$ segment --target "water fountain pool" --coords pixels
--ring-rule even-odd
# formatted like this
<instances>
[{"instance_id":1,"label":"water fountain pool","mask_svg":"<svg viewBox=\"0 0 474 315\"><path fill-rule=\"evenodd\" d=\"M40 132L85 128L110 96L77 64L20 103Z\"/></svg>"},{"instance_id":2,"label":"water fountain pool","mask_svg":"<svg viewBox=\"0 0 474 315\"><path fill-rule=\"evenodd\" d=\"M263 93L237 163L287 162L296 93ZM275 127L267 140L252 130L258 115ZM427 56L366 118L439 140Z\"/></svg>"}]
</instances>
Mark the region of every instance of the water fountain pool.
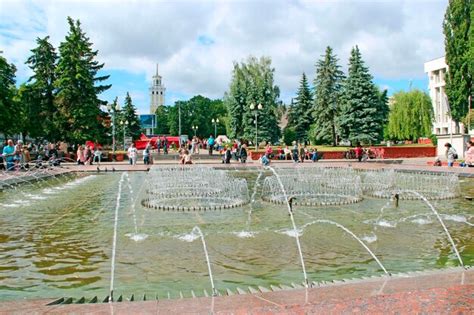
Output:
<instances>
[{"instance_id":1,"label":"water fountain pool","mask_svg":"<svg viewBox=\"0 0 474 315\"><path fill-rule=\"evenodd\" d=\"M106 297L113 286L116 298L120 294L167 298L168 294L173 298L212 294L212 288L222 294L229 290L275 286L290 287L304 282L295 236L298 235L309 282L317 282L385 274L383 270L367 251L347 233L330 221L347 228L364 243L391 274L461 265L435 215L422 200L400 200L398 208L386 198L372 197L363 181L369 174L345 170L324 170L309 168L275 169L285 183L301 177L340 172L335 178L352 176L359 185L354 191L358 203L304 205L301 194L294 199L293 214L296 230L292 226L286 205L263 200L274 175L271 171L259 169L223 170L167 168L168 170L152 168L149 173L103 173L81 177L64 177L40 181L14 189L5 189L0 196L0 300L30 298L53 298L65 296ZM189 184L186 189L205 187L208 177L202 175L223 176L228 180L219 182L221 191L229 191L224 182L236 184L234 196L246 201L237 207L200 211L164 211L142 205L141 200L161 197L162 188L178 187L170 183ZM472 202L461 198L431 200L448 229L465 265L472 265L474 258L474 241ZM341 183L321 178L325 188L315 185L306 195L313 195L309 201L323 200L325 191L335 195L334 190L343 187L344 196L352 196ZM474 195L474 179L462 179L457 195ZM166 200L169 206L185 207L180 198L176 201ZM117 226L115 259L112 263L115 222ZM429 174L417 174L420 183L427 184ZM205 239L208 256L206 260L201 242ZM212 195L198 196L192 198L210 199ZM275 185L274 196L282 194ZM142 238L129 237L136 234L147 235ZM117 194L122 177L122 191ZM172 177L178 171L184 176ZM111 262L115 275L111 278ZM188 172L202 172L195 176ZM238 186L245 181L245 189Z\"/></svg>"}]
</instances>

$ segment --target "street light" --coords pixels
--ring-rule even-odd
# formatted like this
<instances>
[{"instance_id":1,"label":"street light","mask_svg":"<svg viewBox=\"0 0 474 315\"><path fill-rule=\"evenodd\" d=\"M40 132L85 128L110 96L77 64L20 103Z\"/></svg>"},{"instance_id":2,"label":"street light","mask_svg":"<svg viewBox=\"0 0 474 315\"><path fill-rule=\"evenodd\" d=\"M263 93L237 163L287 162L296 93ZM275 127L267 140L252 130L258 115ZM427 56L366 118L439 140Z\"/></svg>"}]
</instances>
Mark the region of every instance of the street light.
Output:
<instances>
[{"instance_id":1,"label":"street light","mask_svg":"<svg viewBox=\"0 0 474 315\"><path fill-rule=\"evenodd\" d=\"M117 102L116 106L112 106L115 104L108 104L107 107L108 111L112 114L112 133L113 141L112 146L113 152L113 156L115 156L116 145L115 132L115 118L116 112L120 110L120 106Z\"/></svg>"},{"instance_id":2,"label":"street light","mask_svg":"<svg viewBox=\"0 0 474 315\"><path fill-rule=\"evenodd\" d=\"M193 129L194 133L194 137L196 137L196 133L198 128L198 126L192 126L191 128Z\"/></svg>"},{"instance_id":3,"label":"street light","mask_svg":"<svg viewBox=\"0 0 474 315\"><path fill-rule=\"evenodd\" d=\"M123 126L123 148L125 151L125 132L127 125L128 127L129 122L127 121L120 121L120 125Z\"/></svg>"},{"instance_id":4,"label":"street light","mask_svg":"<svg viewBox=\"0 0 474 315\"><path fill-rule=\"evenodd\" d=\"M263 106L260 102L256 107L254 103L253 103L249 105L250 109L250 110L254 111L255 117L255 126L256 130L255 141L256 151L258 151L258 110L262 110L263 108Z\"/></svg>"},{"instance_id":5,"label":"street light","mask_svg":"<svg viewBox=\"0 0 474 315\"><path fill-rule=\"evenodd\" d=\"M219 119L217 119L219 118L215 119L213 117L212 122L213 123L215 128L214 127L215 131L214 136L217 137L217 124L219 123Z\"/></svg>"}]
</instances>

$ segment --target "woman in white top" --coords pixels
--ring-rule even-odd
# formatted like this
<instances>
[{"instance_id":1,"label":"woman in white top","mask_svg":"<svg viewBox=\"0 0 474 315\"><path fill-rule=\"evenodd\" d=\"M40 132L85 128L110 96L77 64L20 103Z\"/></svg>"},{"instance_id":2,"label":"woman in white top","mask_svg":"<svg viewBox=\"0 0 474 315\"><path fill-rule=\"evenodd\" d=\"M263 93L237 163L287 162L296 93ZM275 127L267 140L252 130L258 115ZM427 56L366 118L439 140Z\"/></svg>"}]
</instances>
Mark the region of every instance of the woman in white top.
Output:
<instances>
[{"instance_id":1,"label":"woman in white top","mask_svg":"<svg viewBox=\"0 0 474 315\"><path fill-rule=\"evenodd\" d=\"M446 155L448 163L448 167L452 167L454 163L454 162L457 158L457 154L455 149L454 149L450 143L446 143L445 145L446 149Z\"/></svg>"},{"instance_id":2,"label":"woman in white top","mask_svg":"<svg viewBox=\"0 0 474 315\"><path fill-rule=\"evenodd\" d=\"M134 145L134 143L131 143L131 144L127 151L127 154L129 158L129 164L132 165L136 165L137 158L138 152Z\"/></svg>"}]
</instances>

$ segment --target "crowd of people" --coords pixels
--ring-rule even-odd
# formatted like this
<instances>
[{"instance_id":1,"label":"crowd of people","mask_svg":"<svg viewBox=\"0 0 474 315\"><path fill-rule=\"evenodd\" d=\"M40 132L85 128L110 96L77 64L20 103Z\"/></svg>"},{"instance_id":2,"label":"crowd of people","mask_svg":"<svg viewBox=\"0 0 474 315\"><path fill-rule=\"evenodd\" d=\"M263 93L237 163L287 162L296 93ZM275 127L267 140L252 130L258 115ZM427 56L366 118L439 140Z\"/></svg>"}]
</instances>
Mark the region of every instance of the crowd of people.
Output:
<instances>
[{"instance_id":1,"label":"crowd of people","mask_svg":"<svg viewBox=\"0 0 474 315\"><path fill-rule=\"evenodd\" d=\"M92 165L97 162L100 166L103 154L101 145L77 145L68 146L65 142L51 143L47 142L39 143L29 142L24 144L22 140L15 141L8 139L0 148L0 169L9 170L15 170L28 169L32 167L59 166L61 162L65 160L65 152L71 157L67 161L74 161L79 165ZM244 140L235 140L231 142L221 136L216 138L212 135L206 139L202 139L196 136L180 143L171 142L165 137L158 137L154 147L150 141L141 153L143 157L143 165L153 164L153 152L166 154L175 148L179 156L179 164L193 164L193 155L200 154L202 150L206 150L209 155L220 154L222 164L228 164L234 161L246 164L248 157L248 142ZM294 141L291 146L281 146L276 149L268 142L265 146L259 162L263 165L269 165L272 160L290 160L296 163L303 163L307 161L316 162L321 159L321 155L316 148L309 148L304 144ZM348 151L351 155L345 157L361 161L369 159L370 151L357 143L355 149ZM467 149L464 153L464 159L459 165L465 167L474 167L474 142L470 140L467 144ZM445 155L448 166L452 167L459 158L457 152L450 143L445 143ZM132 142L127 149L128 162L132 165L138 164L139 151ZM442 165L440 158L435 161L435 165Z\"/></svg>"}]
</instances>

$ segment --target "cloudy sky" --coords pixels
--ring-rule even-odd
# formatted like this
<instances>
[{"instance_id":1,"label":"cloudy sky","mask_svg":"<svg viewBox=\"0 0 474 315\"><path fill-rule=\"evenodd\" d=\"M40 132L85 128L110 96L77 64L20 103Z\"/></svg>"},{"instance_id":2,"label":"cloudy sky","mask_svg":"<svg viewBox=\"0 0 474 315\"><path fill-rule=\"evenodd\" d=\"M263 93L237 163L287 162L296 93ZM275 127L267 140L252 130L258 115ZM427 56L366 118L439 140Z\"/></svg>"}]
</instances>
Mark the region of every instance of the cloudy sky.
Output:
<instances>
[{"instance_id":1,"label":"cloudy sky","mask_svg":"<svg viewBox=\"0 0 474 315\"><path fill-rule=\"evenodd\" d=\"M166 105L173 105L175 100L186 99L198 94L213 98L221 98L229 86L233 61L241 61L250 55L271 57L275 68L275 81L280 87L282 100L288 103L295 94L302 72L306 72L312 82L315 73L314 64L328 45L333 47L345 71L351 47L358 45L376 83L391 94L399 90L407 90L410 85L426 90L427 82L422 63L444 55L442 21L448 0L355 0L351 1L325 0L302 1L296 0L281 1L277 0L197 1L192 0L144 1L106 0L56 1L38 0L0 0L0 47L5 58L16 65L18 83L24 82L32 74L24 63L35 45L35 38L49 35L54 46L58 46L67 33L67 15L80 20L86 33L99 51L98 60L105 63L104 72L111 75L110 82L114 86L102 96L110 102L117 95L121 101L128 90L140 113L148 113L149 107L148 89L157 62L167 90Z\"/></svg>"}]
</instances>

